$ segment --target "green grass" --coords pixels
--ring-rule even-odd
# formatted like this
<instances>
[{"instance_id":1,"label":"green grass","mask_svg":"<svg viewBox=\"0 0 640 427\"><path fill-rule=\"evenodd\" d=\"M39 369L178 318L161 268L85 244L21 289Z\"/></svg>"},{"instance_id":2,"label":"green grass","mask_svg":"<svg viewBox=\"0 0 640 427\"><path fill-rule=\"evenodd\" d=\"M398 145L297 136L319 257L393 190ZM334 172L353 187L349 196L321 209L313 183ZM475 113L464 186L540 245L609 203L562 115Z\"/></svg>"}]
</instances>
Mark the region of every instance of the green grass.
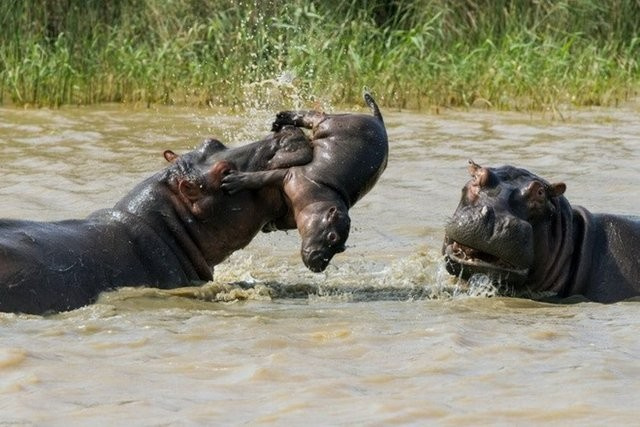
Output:
<instances>
[{"instance_id":1,"label":"green grass","mask_svg":"<svg viewBox=\"0 0 640 427\"><path fill-rule=\"evenodd\" d=\"M361 88L369 85L383 106L405 108L483 105L494 108L531 110L553 108L562 105L613 105L637 95L640 84L640 3L634 0L603 2L598 0L480 1L441 0L405 2L389 0L320 1L280 0L241 3L225 0L10 0L0 3L0 102L34 106L110 102L181 104L225 106L240 109L274 102L360 104Z\"/></svg>"}]
</instances>

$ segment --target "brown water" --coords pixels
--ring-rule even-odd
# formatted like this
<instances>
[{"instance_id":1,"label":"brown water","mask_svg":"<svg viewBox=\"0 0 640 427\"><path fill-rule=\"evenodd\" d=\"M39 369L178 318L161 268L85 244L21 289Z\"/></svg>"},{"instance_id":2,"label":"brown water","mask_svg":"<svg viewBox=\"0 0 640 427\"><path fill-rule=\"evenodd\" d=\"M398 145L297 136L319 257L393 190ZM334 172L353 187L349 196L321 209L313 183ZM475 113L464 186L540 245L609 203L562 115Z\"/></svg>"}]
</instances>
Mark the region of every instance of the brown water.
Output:
<instances>
[{"instance_id":1,"label":"brown water","mask_svg":"<svg viewBox=\"0 0 640 427\"><path fill-rule=\"evenodd\" d=\"M597 211L638 214L638 186L640 182L640 109L635 107L564 113L564 120L554 116L471 112L445 112L435 115L385 111L391 146L389 167L374 190L352 209L353 228L346 253L338 255L324 274L312 274L303 267L298 255L299 239L296 232L262 235L217 268L215 281L201 288L163 292L150 289L126 289L104 295L96 305L49 317L0 314L0 425L132 424L137 425L347 425L434 424L445 425L604 425L637 424L639 418L640 372L639 303L554 305L513 298L488 298L494 292L480 281L470 288L459 285L444 273L440 253L444 221L454 211L465 180L467 159L493 166L509 163L528 168L546 178L568 182L568 199ZM175 109L136 110L104 106L96 108L67 108L57 111L0 109L0 217L53 220L84 216L95 209L111 206L136 183L164 166L163 149L185 152L211 134L235 145L265 135L273 112L255 113L251 120L200 110Z\"/></svg>"}]
</instances>

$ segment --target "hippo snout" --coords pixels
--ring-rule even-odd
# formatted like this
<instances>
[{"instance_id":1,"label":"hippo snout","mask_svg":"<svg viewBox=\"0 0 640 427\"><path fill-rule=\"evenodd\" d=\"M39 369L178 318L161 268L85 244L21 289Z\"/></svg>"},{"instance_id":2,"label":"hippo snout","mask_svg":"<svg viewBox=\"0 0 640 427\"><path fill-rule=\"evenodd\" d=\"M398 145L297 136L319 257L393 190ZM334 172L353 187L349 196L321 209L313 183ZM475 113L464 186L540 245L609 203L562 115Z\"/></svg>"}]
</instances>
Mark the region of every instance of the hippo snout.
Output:
<instances>
[{"instance_id":1,"label":"hippo snout","mask_svg":"<svg viewBox=\"0 0 640 427\"><path fill-rule=\"evenodd\" d=\"M455 240L470 241L487 241L492 238L496 225L494 210L486 206L479 208L469 207L456 210L453 217L445 224L445 234L451 236L455 236Z\"/></svg>"},{"instance_id":2,"label":"hippo snout","mask_svg":"<svg viewBox=\"0 0 640 427\"><path fill-rule=\"evenodd\" d=\"M519 269L529 268L533 261L533 238L531 225L515 216L502 213L499 217L493 208L486 206L472 206L457 210L452 219L446 224L445 233L448 243L454 242L500 259Z\"/></svg>"},{"instance_id":3,"label":"hippo snout","mask_svg":"<svg viewBox=\"0 0 640 427\"><path fill-rule=\"evenodd\" d=\"M303 251L302 258L304 263L312 272L317 273L324 271L327 267L330 261L333 256L333 254L327 252L322 250L313 250L311 251Z\"/></svg>"}]
</instances>

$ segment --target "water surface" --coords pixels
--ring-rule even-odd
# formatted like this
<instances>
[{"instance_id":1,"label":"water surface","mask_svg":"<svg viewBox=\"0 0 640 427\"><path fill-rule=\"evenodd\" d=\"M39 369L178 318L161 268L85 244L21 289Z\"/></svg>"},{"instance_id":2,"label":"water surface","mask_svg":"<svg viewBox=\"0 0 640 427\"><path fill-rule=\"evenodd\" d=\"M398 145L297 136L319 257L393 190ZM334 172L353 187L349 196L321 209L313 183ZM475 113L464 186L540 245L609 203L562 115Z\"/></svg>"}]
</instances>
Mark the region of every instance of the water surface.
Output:
<instances>
[{"instance_id":1,"label":"water surface","mask_svg":"<svg viewBox=\"0 0 640 427\"><path fill-rule=\"evenodd\" d=\"M525 167L551 181L566 181L568 200L594 210L638 215L637 188L640 176L640 109L632 105L621 109L568 112L561 117L511 113L443 111L439 115L384 111L390 138L390 164L376 187L351 210L353 226L346 253L337 255L325 273L313 274L301 265L297 232L263 234L216 269L216 280L200 288L165 291L129 288L103 295L96 305L49 317L0 314L0 423L34 425L100 424L117 420L139 425L344 424L536 425L544 422L559 425L636 424L639 415L640 352L638 303L556 305L514 298L491 297L493 290L480 285L469 289L444 273L440 252L443 224L455 208L467 176L467 159L489 166L509 164ZM181 108L142 109L102 106L53 110L0 109L0 217L52 220L83 217L94 210L111 206L141 179L164 167L163 150L188 151L209 135L234 145L260 138L267 132L273 111L261 111L241 116Z\"/></svg>"}]
</instances>

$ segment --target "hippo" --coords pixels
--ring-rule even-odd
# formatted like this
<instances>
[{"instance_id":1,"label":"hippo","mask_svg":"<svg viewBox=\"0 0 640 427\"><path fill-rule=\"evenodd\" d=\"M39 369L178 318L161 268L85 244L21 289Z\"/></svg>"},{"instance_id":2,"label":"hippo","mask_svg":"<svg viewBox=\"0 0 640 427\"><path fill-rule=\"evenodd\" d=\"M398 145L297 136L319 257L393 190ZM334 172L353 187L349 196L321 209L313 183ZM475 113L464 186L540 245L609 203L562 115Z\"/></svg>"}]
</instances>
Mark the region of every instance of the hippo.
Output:
<instances>
[{"instance_id":1,"label":"hippo","mask_svg":"<svg viewBox=\"0 0 640 427\"><path fill-rule=\"evenodd\" d=\"M297 228L302 238L301 256L304 263L312 272L323 272L334 255L343 251L350 231L349 209L373 188L386 167L388 158L388 138L381 113L373 97L366 91L363 97L374 115L358 114L327 114L316 111L285 111L278 113L272 130L277 131L288 124L311 129L311 141L313 148L313 161L300 166L267 171L245 172L232 170L223 177L222 188L232 194L245 190L256 190L272 184L282 188L291 206L289 214L272 225L279 230Z\"/></svg>"},{"instance_id":2,"label":"hippo","mask_svg":"<svg viewBox=\"0 0 640 427\"><path fill-rule=\"evenodd\" d=\"M565 197L566 185L562 183L551 183L524 169L508 166L493 168L480 166L470 160L469 171L473 178L463 187L461 200L453 216L446 224L443 251L448 272L466 279L477 273L485 274L498 283L505 285L517 294L548 295L563 298L575 295L596 302L611 303L640 295L640 222L640 217L592 213L583 207L571 205Z\"/></svg>"},{"instance_id":3,"label":"hippo","mask_svg":"<svg viewBox=\"0 0 640 427\"><path fill-rule=\"evenodd\" d=\"M215 139L206 140L198 149L180 156L167 149L163 156L171 163L168 167L140 183L112 208L96 211L86 218L51 222L40 222L5 219L0 220L0 311L39 314L71 310L94 302L100 292L124 286L147 286L166 288L201 284L213 278L213 267L236 250L246 246L264 225L287 214L288 208L281 190L268 186L256 192L247 192L230 195L220 189L222 178L231 169L241 169L287 167L311 160L312 148L304 132L296 127L288 126L258 142L235 148L228 148Z\"/></svg>"}]
</instances>

